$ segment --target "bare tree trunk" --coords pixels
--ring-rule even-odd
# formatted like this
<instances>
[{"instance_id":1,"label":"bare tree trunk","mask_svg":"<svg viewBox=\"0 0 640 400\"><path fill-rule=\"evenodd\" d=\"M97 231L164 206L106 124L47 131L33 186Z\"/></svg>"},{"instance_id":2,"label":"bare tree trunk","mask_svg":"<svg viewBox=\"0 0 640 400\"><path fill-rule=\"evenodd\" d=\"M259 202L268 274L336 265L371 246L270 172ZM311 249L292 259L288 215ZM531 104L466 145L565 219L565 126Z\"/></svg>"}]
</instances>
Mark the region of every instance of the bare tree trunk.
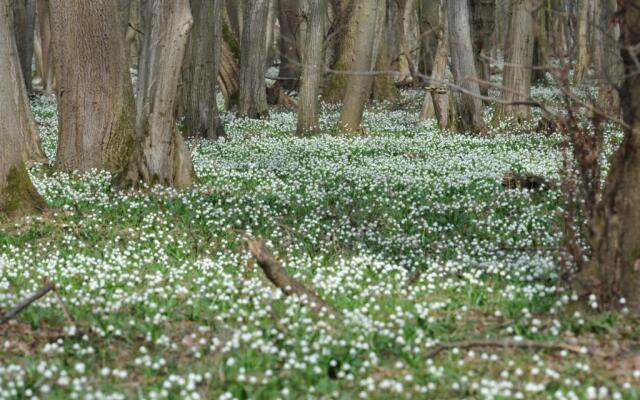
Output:
<instances>
[{"instance_id":1,"label":"bare tree trunk","mask_svg":"<svg viewBox=\"0 0 640 400\"><path fill-rule=\"evenodd\" d=\"M55 90L54 63L53 59L52 42L49 0L37 0L37 7L38 35L40 39L41 58L40 61L40 69L42 76L42 85L45 93L50 94Z\"/></svg>"},{"instance_id":2,"label":"bare tree trunk","mask_svg":"<svg viewBox=\"0 0 640 400\"><path fill-rule=\"evenodd\" d=\"M530 97L531 85L531 80L534 44L533 27L533 13L534 7L533 0L512 0L510 12L511 12L508 36L510 39L505 60L506 64L503 71L503 87L501 99L506 102L526 101ZM494 124L510 119L520 122L530 119L531 115L531 107L527 105L513 105L499 103L496 107L494 118Z\"/></svg>"},{"instance_id":3,"label":"bare tree trunk","mask_svg":"<svg viewBox=\"0 0 640 400\"><path fill-rule=\"evenodd\" d=\"M377 73L374 77L371 98L378 101L383 101L398 102L400 99L400 94L395 85L394 75L391 73L392 67L392 63L390 57L391 47L391 42L389 39L394 28L390 12L390 2L388 1L382 11L383 15L382 23L379 29L383 30L377 49L377 54L375 66Z\"/></svg>"},{"instance_id":4,"label":"bare tree trunk","mask_svg":"<svg viewBox=\"0 0 640 400\"><path fill-rule=\"evenodd\" d=\"M221 59L219 68L217 81L221 91L225 99L225 108L228 110L237 99L239 87L239 67L238 62L229 44L226 40L223 40L221 44Z\"/></svg>"},{"instance_id":5,"label":"bare tree trunk","mask_svg":"<svg viewBox=\"0 0 640 400\"><path fill-rule=\"evenodd\" d=\"M0 137L0 214L12 218L35 212L45 208L44 200L40 197L31 182L25 166L24 153L15 149L21 149L25 147L24 137L28 137L31 126L29 122L30 112L20 64L12 24L12 11L9 0L0 0L0 77Z\"/></svg>"},{"instance_id":6,"label":"bare tree trunk","mask_svg":"<svg viewBox=\"0 0 640 400\"><path fill-rule=\"evenodd\" d=\"M588 46L589 46L589 22L590 10L592 6L592 0L581 0L580 3L578 23L578 52L574 75L574 84L578 85L582 84L586 70L589 66L590 58Z\"/></svg>"},{"instance_id":7,"label":"bare tree trunk","mask_svg":"<svg viewBox=\"0 0 640 400\"><path fill-rule=\"evenodd\" d=\"M229 22L229 27L232 31L236 37L241 38L242 36L244 10L246 5L245 3L253 0L226 0L226 10Z\"/></svg>"},{"instance_id":8,"label":"bare tree trunk","mask_svg":"<svg viewBox=\"0 0 640 400\"><path fill-rule=\"evenodd\" d=\"M440 28L440 8L441 0L419 0L419 17L420 39L420 49L419 70L422 75L431 76L435 60L438 42L437 33Z\"/></svg>"},{"instance_id":9,"label":"bare tree trunk","mask_svg":"<svg viewBox=\"0 0 640 400\"><path fill-rule=\"evenodd\" d=\"M182 95L185 118L185 137L201 137L211 139L216 139L224 135L224 130L219 117L216 100L216 84L220 59L220 47L222 40L222 0L191 0L191 7L194 21L184 59Z\"/></svg>"},{"instance_id":10,"label":"bare tree trunk","mask_svg":"<svg viewBox=\"0 0 640 400\"><path fill-rule=\"evenodd\" d=\"M470 4L472 20L472 36L476 67L478 78L482 81L479 85L481 94L487 97L488 93L489 85L484 83L490 81L490 64L488 57L490 56L491 38L495 28L495 18L496 0L471 0Z\"/></svg>"},{"instance_id":11,"label":"bare tree trunk","mask_svg":"<svg viewBox=\"0 0 640 400\"><path fill-rule=\"evenodd\" d=\"M51 15L53 44L55 48L55 64L59 117L59 142L56 159L56 169L66 171L87 171L94 168L118 172L124 169L132 148L134 119L133 94L124 45L124 38L118 24L119 19L116 4L109 0L97 0L89 2L82 0L57 0L49 2Z\"/></svg>"},{"instance_id":12,"label":"bare tree trunk","mask_svg":"<svg viewBox=\"0 0 640 400\"><path fill-rule=\"evenodd\" d=\"M334 36L333 40L335 59L330 68L338 72L330 75L327 84L322 93L322 97L325 102L333 103L337 103L343 100L345 95L347 80L347 75L340 73L349 69L353 64L355 60L356 42L356 18L354 9L359 0L332 0L335 21L332 25L330 34Z\"/></svg>"},{"instance_id":13,"label":"bare tree trunk","mask_svg":"<svg viewBox=\"0 0 640 400\"><path fill-rule=\"evenodd\" d=\"M347 81L346 91L339 127L343 130L352 132L359 131L365 104L370 94L373 78L371 73L376 55L376 29L383 13L383 5L376 1L358 0L355 9L356 46L353 63Z\"/></svg>"},{"instance_id":14,"label":"bare tree trunk","mask_svg":"<svg viewBox=\"0 0 640 400\"><path fill-rule=\"evenodd\" d=\"M300 33L301 16L299 0L278 0L278 19L280 26L280 36L278 45L279 51L280 65L279 76L282 80L281 85L284 89L289 90L295 89L298 85L298 81L302 70L300 53L298 46Z\"/></svg>"},{"instance_id":15,"label":"bare tree trunk","mask_svg":"<svg viewBox=\"0 0 640 400\"><path fill-rule=\"evenodd\" d=\"M35 19L36 17L36 0L13 0L13 17L15 37L22 71L28 93L32 91L32 70L34 47Z\"/></svg>"},{"instance_id":16,"label":"bare tree trunk","mask_svg":"<svg viewBox=\"0 0 640 400\"><path fill-rule=\"evenodd\" d=\"M307 0L309 4L308 16L306 22L306 44L303 51L303 70L300 85L299 106L298 110L297 133L302 134L306 132L317 132L319 129L319 88L324 69L323 47L327 6L327 0Z\"/></svg>"},{"instance_id":17,"label":"bare tree trunk","mask_svg":"<svg viewBox=\"0 0 640 400\"><path fill-rule=\"evenodd\" d=\"M597 295L599 304L606 306L619 306L619 298L625 298L627 307L640 312L640 231L640 153L640 77L637 61L640 56L640 0L618 0L619 12L621 19L621 52L624 63L624 81L620 87L620 98L625 125L623 142L613 156L601 199L598 204L591 226L593 237L590 241L593 255L590 261L577 277L579 288L583 294L593 293Z\"/></svg>"},{"instance_id":18,"label":"bare tree trunk","mask_svg":"<svg viewBox=\"0 0 640 400\"><path fill-rule=\"evenodd\" d=\"M620 57L618 49L619 31L617 24L614 24L614 16L616 12L616 0L603 0L596 2L596 25L594 28L594 65L596 72L596 76L598 87L598 105L603 112L607 114L614 114L619 108L619 100L615 89L620 83L622 72L622 61Z\"/></svg>"},{"instance_id":19,"label":"bare tree trunk","mask_svg":"<svg viewBox=\"0 0 640 400\"><path fill-rule=\"evenodd\" d=\"M477 75L475 67L474 54L471 39L469 8L467 0L452 0L447 2L448 8L447 13L449 33L452 74L456 85L462 88L462 90L452 94L454 99L454 108L458 115L455 128L461 131L479 132L484 130L482 102L480 98L480 90L477 80Z\"/></svg>"},{"instance_id":20,"label":"bare tree trunk","mask_svg":"<svg viewBox=\"0 0 640 400\"><path fill-rule=\"evenodd\" d=\"M426 93L420 116L420 120L425 120L436 116L434 105L434 101L433 94L434 90L445 89L444 79L447 70L449 47L448 36L447 5L441 2L440 7L440 24L437 32L438 44L431 76L429 84L431 88Z\"/></svg>"},{"instance_id":21,"label":"bare tree trunk","mask_svg":"<svg viewBox=\"0 0 640 400\"><path fill-rule=\"evenodd\" d=\"M549 26L549 0L545 0L539 8L534 12L534 46L532 67L536 68L532 72L532 83L540 83L546 81L545 75L548 59L548 52L549 42L548 38Z\"/></svg>"},{"instance_id":22,"label":"bare tree trunk","mask_svg":"<svg viewBox=\"0 0 640 400\"><path fill-rule=\"evenodd\" d=\"M244 24L241 47L240 83L238 115L242 117L261 118L268 116L268 109L266 95L266 85L265 80L267 55L265 45L269 4L269 0L249 0L245 5Z\"/></svg>"},{"instance_id":23,"label":"bare tree trunk","mask_svg":"<svg viewBox=\"0 0 640 400\"><path fill-rule=\"evenodd\" d=\"M160 184L180 188L191 185L195 175L191 160L190 152L176 128L174 113L179 88L181 68L189 35L193 22L188 0L148 0L143 6L143 32L145 32L137 90L136 102L137 116L135 124L135 146L125 174L121 177L126 185L138 185L140 181L150 184Z\"/></svg>"}]
</instances>

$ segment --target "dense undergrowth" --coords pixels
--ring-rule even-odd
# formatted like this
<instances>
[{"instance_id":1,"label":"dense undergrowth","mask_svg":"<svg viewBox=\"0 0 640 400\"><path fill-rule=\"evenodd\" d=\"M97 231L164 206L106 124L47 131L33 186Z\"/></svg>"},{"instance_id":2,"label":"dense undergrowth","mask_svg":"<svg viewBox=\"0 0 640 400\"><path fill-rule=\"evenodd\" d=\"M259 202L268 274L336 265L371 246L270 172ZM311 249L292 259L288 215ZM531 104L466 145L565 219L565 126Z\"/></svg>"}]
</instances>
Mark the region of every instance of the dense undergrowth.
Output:
<instances>
[{"instance_id":1,"label":"dense undergrowth","mask_svg":"<svg viewBox=\"0 0 640 400\"><path fill-rule=\"evenodd\" d=\"M42 165L31 169L34 182L52 208L45 214L0 229L0 310L5 310L40 286L44 277L56 283L74 322L67 320L53 295L35 302L12 323L0 326L0 398L493 398L622 398L640 399L639 317L623 313L597 312L574 305L571 292L559 288L554 274L559 260L559 233L555 226L561 199L556 187L533 191L503 188L500 181L508 171L525 171L557 180L562 157L558 137L520 127L517 135L506 125L482 138L439 131L433 123L416 121L422 93L408 90L400 105L376 104L366 111L364 135L346 137L332 130L340 109L325 105L321 123L326 135L297 139L294 113L274 111L269 121L238 120L225 114L228 140L191 142L199 184L184 192L158 187L132 192L114 191L108 173L62 174ZM313 313L305 299L285 296L265 279L246 248L245 237L263 237L291 275L311 286L344 317ZM425 354L438 342L489 338L539 340L572 344L579 352L480 348L450 350L428 359ZM57 132L54 100L42 97L33 103L47 155L54 158ZM538 87L538 95L553 95Z\"/></svg>"}]
</instances>

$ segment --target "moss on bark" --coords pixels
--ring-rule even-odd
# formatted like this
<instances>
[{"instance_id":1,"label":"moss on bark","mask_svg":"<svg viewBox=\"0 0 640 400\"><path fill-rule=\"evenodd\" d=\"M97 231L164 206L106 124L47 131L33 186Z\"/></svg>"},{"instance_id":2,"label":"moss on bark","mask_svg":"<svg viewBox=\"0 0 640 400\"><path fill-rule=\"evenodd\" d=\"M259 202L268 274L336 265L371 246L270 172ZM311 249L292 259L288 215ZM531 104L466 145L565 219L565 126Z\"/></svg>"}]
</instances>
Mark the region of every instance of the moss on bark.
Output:
<instances>
[{"instance_id":1,"label":"moss on bark","mask_svg":"<svg viewBox=\"0 0 640 400\"><path fill-rule=\"evenodd\" d=\"M6 185L0 193L0 213L8 217L9 219L18 218L25 215L43 211L46 207L46 203L36 190L31 181L24 163L21 163L10 168L6 178Z\"/></svg>"}]
</instances>

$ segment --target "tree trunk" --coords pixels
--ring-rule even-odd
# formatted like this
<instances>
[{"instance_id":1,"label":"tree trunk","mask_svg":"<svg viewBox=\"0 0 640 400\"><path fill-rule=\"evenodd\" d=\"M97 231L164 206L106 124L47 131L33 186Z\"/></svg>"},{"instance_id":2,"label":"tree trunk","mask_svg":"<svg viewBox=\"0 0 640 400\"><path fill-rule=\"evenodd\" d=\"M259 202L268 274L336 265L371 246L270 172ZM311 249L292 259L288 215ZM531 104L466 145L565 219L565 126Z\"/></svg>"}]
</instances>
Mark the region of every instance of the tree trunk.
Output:
<instances>
[{"instance_id":1,"label":"tree trunk","mask_svg":"<svg viewBox=\"0 0 640 400\"><path fill-rule=\"evenodd\" d=\"M137 186L141 181L151 185L158 184L181 188L191 185L195 176L189 150L177 129L174 113L179 89L181 69L193 21L188 0L149 0L143 5L143 32L145 32L136 97L135 146L125 174L122 176L123 184Z\"/></svg>"},{"instance_id":2,"label":"tree trunk","mask_svg":"<svg viewBox=\"0 0 640 400\"><path fill-rule=\"evenodd\" d=\"M458 92L452 93L454 101L454 108L457 113L456 129L463 131L481 132L485 129L483 118L482 100L480 98L480 89L478 84L471 38L469 8L467 0L452 0L447 2L448 8L447 13L449 33L452 75L453 74L455 85L461 88Z\"/></svg>"},{"instance_id":3,"label":"tree trunk","mask_svg":"<svg viewBox=\"0 0 640 400\"><path fill-rule=\"evenodd\" d=\"M355 6L359 0L336 0L331 2L333 3L334 17L335 21L332 25L330 35L333 35L333 46L335 55L335 59L330 68L337 72L331 74L322 94L323 101L330 103L337 103L343 100L345 95L347 80L347 75L341 72L347 71L353 64L355 60L356 42L356 27Z\"/></svg>"},{"instance_id":4,"label":"tree trunk","mask_svg":"<svg viewBox=\"0 0 640 400\"><path fill-rule=\"evenodd\" d=\"M45 93L50 94L55 90L54 63L53 57L50 12L49 0L37 0L37 25L40 48L41 57L39 61L39 66L42 76L42 85Z\"/></svg>"},{"instance_id":5,"label":"tree trunk","mask_svg":"<svg viewBox=\"0 0 640 400\"><path fill-rule=\"evenodd\" d=\"M300 32L301 16L299 0L278 0L278 19L280 26L280 36L278 46L279 50L280 66L279 74L281 85L285 90L292 90L297 88L302 69L300 55L298 47Z\"/></svg>"},{"instance_id":6,"label":"tree trunk","mask_svg":"<svg viewBox=\"0 0 640 400\"><path fill-rule=\"evenodd\" d=\"M244 24L241 47L240 80L239 103L238 115L242 117L255 118L262 118L268 116L268 109L266 97L266 85L265 80L267 55L265 45L269 4L269 0L250 0L245 5Z\"/></svg>"},{"instance_id":7,"label":"tree trunk","mask_svg":"<svg viewBox=\"0 0 640 400\"><path fill-rule=\"evenodd\" d=\"M238 62L229 44L226 40L223 40L221 44L221 59L217 81L220 88L225 99L225 109L230 109L232 103L236 103L239 87L239 67Z\"/></svg>"},{"instance_id":8,"label":"tree trunk","mask_svg":"<svg viewBox=\"0 0 640 400\"><path fill-rule=\"evenodd\" d=\"M14 0L13 13L13 20L16 43L20 60L20 64L28 93L32 91L32 69L34 49L35 20L36 18L36 0Z\"/></svg>"},{"instance_id":9,"label":"tree trunk","mask_svg":"<svg viewBox=\"0 0 640 400\"><path fill-rule=\"evenodd\" d=\"M618 0L621 29L621 52L624 64L624 81L620 87L620 98L625 125L623 142L613 156L601 199L591 222L593 237L591 241L592 259L580 273L577 278L579 288L583 294L593 293L597 295L599 304L606 306L619 306L621 297L626 299L626 306L640 312L640 241L640 161L640 76L637 61L640 56L640 0Z\"/></svg>"},{"instance_id":10,"label":"tree trunk","mask_svg":"<svg viewBox=\"0 0 640 400\"><path fill-rule=\"evenodd\" d=\"M185 137L201 137L211 139L216 139L224 135L224 130L219 117L216 99L216 84L220 59L220 47L222 40L222 11L221 0L191 0L191 7L194 21L184 59L182 95L185 118Z\"/></svg>"},{"instance_id":11,"label":"tree trunk","mask_svg":"<svg viewBox=\"0 0 640 400\"><path fill-rule=\"evenodd\" d=\"M356 46L353 63L347 81L345 97L339 125L340 129L351 132L361 130L360 126L365 104L369 96L373 80L372 71L376 57L376 29L379 28L384 5L377 2L366 0L358 0L354 11L355 15Z\"/></svg>"},{"instance_id":12,"label":"tree trunk","mask_svg":"<svg viewBox=\"0 0 640 400\"><path fill-rule=\"evenodd\" d=\"M574 75L574 84L578 85L582 84L586 70L589 66L590 58L588 46L589 46L589 34L590 10L592 6L592 0L581 0L580 4L578 22L578 52Z\"/></svg>"},{"instance_id":13,"label":"tree trunk","mask_svg":"<svg viewBox=\"0 0 640 400\"><path fill-rule=\"evenodd\" d=\"M619 108L619 100L615 88L619 85L622 73L622 62L620 58L618 49L619 29L616 23L614 25L614 16L616 12L616 0L604 0L596 3L596 18L597 24L594 31L594 64L598 88L598 95L597 102L600 109L607 115L613 115Z\"/></svg>"},{"instance_id":14,"label":"tree trunk","mask_svg":"<svg viewBox=\"0 0 640 400\"><path fill-rule=\"evenodd\" d=\"M246 1L254 1L252 0L226 0L226 10L229 22L229 27L237 39L242 37L243 22L245 5Z\"/></svg>"},{"instance_id":15,"label":"tree trunk","mask_svg":"<svg viewBox=\"0 0 640 400\"><path fill-rule=\"evenodd\" d=\"M541 7L536 10L534 14L534 41L533 60L532 65L534 68L532 72L532 83L542 83L546 81L546 77L545 76L548 59L548 52L549 42L548 38L549 12L549 1L545 0Z\"/></svg>"},{"instance_id":16,"label":"tree trunk","mask_svg":"<svg viewBox=\"0 0 640 400\"><path fill-rule=\"evenodd\" d=\"M390 12L390 2L387 2L386 9L383 9L384 18L379 28L383 31L379 40L375 69L377 73L374 77L372 89L372 94L371 99L379 101L399 102L400 98L400 94L395 85L394 75L391 73L392 67L392 63L390 57L391 47L391 42L389 39L394 28Z\"/></svg>"},{"instance_id":17,"label":"tree trunk","mask_svg":"<svg viewBox=\"0 0 640 400\"><path fill-rule=\"evenodd\" d=\"M495 28L495 20L496 0L471 0L470 2L472 21L472 37L476 66L476 70L479 80L480 93L484 96L488 95L489 84L484 83L490 81L490 61L487 59L490 55L491 38Z\"/></svg>"},{"instance_id":18,"label":"tree trunk","mask_svg":"<svg viewBox=\"0 0 640 400\"><path fill-rule=\"evenodd\" d=\"M534 42L533 27L533 13L534 7L533 0L513 0L510 11L511 12L508 36L510 40L505 59L506 64L503 71L503 87L501 99L506 102L516 102L525 101L530 97ZM494 124L510 119L514 119L518 122L522 122L531 118L531 107L527 105L514 105L498 103L496 107L494 118Z\"/></svg>"},{"instance_id":19,"label":"tree trunk","mask_svg":"<svg viewBox=\"0 0 640 400\"><path fill-rule=\"evenodd\" d=\"M0 77L0 137L0 214L12 218L35 212L44 209L45 205L44 201L38 194L31 182L25 166L25 161L23 152L15 150L25 148L24 137L28 137L31 126L24 116L31 116L25 88L12 25L12 11L9 0L0 0Z\"/></svg>"},{"instance_id":20,"label":"tree trunk","mask_svg":"<svg viewBox=\"0 0 640 400\"><path fill-rule=\"evenodd\" d=\"M302 134L306 132L317 132L319 129L319 104L318 100L320 84L324 70L323 47L327 6L327 0L308 0L309 6L308 16L306 22L306 44L303 50L303 70L300 85L299 106L298 110L297 133Z\"/></svg>"},{"instance_id":21,"label":"tree trunk","mask_svg":"<svg viewBox=\"0 0 640 400\"><path fill-rule=\"evenodd\" d=\"M419 66L420 73L425 76L431 76L433 72L433 68L435 60L438 42L437 32L440 28L440 8L441 0L419 0L420 53Z\"/></svg>"},{"instance_id":22,"label":"tree trunk","mask_svg":"<svg viewBox=\"0 0 640 400\"><path fill-rule=\"evenodd\" d=\"M57 0L49 2L52 25L52 30L59 116L59 141L56 158L56 169L64 171L87 171L94 168L118 172L124 169L132 148L134 120L133 94L126 55L124 38L118 24L119 18L115 2L108 0Z\"/></svg>"},{"instance_id":23,"label":"tree trunk","mask_svg":"<svg viewBox=\"0 0 640 400\"><path fill-rule=\"evenodd\" d=\"M444 90L446 85L444 81L448 63L448 35L447 7L445 3L441 3L440 8L440 21L439 28L437 32L438 44L436 52L435 59L429 83L430 89L426 93L420 116L420 120L425 120L436 116L434 105L434 98L433 93ZM446 119L438 119L443 121Z\"/></svg>"}]
</instances>

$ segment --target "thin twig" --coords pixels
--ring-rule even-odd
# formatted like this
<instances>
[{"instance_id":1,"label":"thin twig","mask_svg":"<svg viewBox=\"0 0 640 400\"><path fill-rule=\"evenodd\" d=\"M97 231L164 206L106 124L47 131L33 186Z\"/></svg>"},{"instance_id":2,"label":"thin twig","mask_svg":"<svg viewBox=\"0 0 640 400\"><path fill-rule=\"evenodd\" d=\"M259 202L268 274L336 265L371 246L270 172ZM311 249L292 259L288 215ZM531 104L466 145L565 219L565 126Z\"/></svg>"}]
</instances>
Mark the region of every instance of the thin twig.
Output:
<instances>
[{"instance_id":1,"label":"thin twig","mask_svg":"<svg viewBox=\"0 0 640 400\"><path fill-rule=\"evenodd\" d=\"M21 312L34 302L44 296L50 291L55 290L55 286L53 282L48 282L34 293L20 301L19 303L10 310L4 314L0 320L0 324L3 324L14 318Z\"/></svg>"},{"instance_id":2,"label":"thin twig","mask_svg":"<svg viewBox=\"0 0 640 400\"><path fill-rule=\"evenodd\" d=\"M59 305L62 310L65 317L65 318L70 325L75 326L75 321L68 310L68 309L62 298L59 293L57 287L54 287L54 288L53 292Z\"/></svg>"},{"instance_id":3,"label":"thin twig","mask_svg":"<svg viewBox=\"0 0 640 400\"><path fill-rule=\"evenodd\" d=\"M467 349L479 347L517 348L530 349L538 349L565 350L573 353L582 354L592 354L589 350L582 347L565 343L555 342L545 342L526 340L504 339L498 340L476 340L442 343L438 345L425 354L425 358L433 358L443 351L456 348L461 349Z\"/></svg>"}]
</instances>

